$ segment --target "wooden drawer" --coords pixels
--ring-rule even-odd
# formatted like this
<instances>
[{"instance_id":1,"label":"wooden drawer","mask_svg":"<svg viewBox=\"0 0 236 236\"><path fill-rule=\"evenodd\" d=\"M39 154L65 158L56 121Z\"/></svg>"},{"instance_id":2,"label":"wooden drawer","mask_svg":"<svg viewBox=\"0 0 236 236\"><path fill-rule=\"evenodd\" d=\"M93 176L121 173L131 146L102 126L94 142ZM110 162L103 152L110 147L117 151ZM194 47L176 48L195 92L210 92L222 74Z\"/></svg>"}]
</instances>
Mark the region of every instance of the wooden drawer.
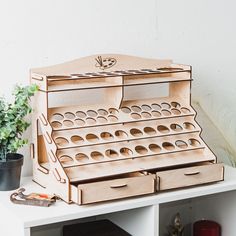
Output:
<instances>
[{"instance_id":1,"label":"wooden drawer","mask_svg":"<svg viewBox=\"0 0 236 236\"><path fill-rule=\"evenodd\" d=\"M145 175L139 172L135 173L129 174L118 178L119 179L113 179L96 182L81 184L78 185L76 190L77 194L76 198L71 199L81 205L82 204L86 204L104 201L117 199L147 194L154 193L156 184L155 181L155 175L151 174ZM72 198L76 195L74 187L72 190Z\"/></svg>"},{"instance_id":2,"label":"wooden drawer","mask_svg":"<svg viewBox=\"0 0 236 236\"><path fill-rule=\"evenodd\" d=\"M175 170L161 171L156 173L157 179L157 189L162 190L164 190L184 187L214 182L223 180L224 172L224 168L223 164L208 164L206 165L202 165L191 167L176 169Z\"/></svg>"}]
</instances>

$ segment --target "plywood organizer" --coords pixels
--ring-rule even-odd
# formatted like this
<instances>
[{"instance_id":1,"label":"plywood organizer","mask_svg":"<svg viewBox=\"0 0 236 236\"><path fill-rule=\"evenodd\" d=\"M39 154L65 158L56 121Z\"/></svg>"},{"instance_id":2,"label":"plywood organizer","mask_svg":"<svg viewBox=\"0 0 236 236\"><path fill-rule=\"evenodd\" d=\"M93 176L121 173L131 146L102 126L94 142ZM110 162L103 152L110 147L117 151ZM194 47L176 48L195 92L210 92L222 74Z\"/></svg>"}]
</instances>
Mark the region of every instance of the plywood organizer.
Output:
<instances>
[{"instance_id":1,"label":"plywood organizer","mask_svg":"<svg viewBox=\"0 0 236 236\"><path fill-rule=\"evenodd\" d=\"M196 113L191 104L191 67L186 65L173 64L171 60L155 60L122 55L96 55L49 67L31 70L31 82L39 85L40 89L34 99L33 132L33 142L31 146L31 152L33 163L34 181L43 186L69 203L85 204L153 193L165 190L219 181L223 179L223 164L216 164L216 158L201 137L201 129L195 119Z\"/></svg>"}]
</instances>

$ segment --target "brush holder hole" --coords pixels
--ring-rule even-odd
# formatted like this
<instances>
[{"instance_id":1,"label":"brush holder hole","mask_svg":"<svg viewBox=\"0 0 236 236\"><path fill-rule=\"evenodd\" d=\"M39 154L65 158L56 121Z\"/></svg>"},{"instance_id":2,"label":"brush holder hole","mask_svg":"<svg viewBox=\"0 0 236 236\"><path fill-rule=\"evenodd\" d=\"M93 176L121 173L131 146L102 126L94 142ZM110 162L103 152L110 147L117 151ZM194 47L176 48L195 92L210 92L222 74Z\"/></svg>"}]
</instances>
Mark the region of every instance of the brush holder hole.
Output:
<instances>
[{"instance_id":1,"label":"brush holder hole","mask_svg":"<svg viewBox=\"0 0 236 236\"><path fill-rule=\"evenodd\" d=\"M129 114L131 111L132 110L128 107L122 107L121 110L123 113Z\"/></svg>"},{"instance_id":2,"label":"brush holder hole","mask_svg":"<svg viewBox=\"0 0 236 236\"><path fill-rule=\"evenodd\" d=\"M165 109L170 109L170 107L171 107L169 103L164 102L162 103L161 104L162 108Z\"/></svg>"},{"instance_id":3,"label":"brush holder hole","mask_svg":"<svg viewBox=\"0 0 236 236\"><path fill-rule=\"evenodd\" d=\"M181 107L179 103L177 102L171 102L171 106L175 108L180 108Z\"/></svg>"},{"instance_id":4,"label":"brush holder hole","mask_svg":"<svg viewBox=\"0 0 236 236\"><path fill-rule=\"evenodd\" d=\"M128 137L128 134L125 132L121 130L117 130L116 132L115 130L115 135L117 138L124 139Z\"/></svg>"},{"instance_id":5,"label":"brush holder hole","mask_svg":"<svg viewBox=\"0 0 236 236\"><path fill-rule=\"evenodd\" d=\"M94 134L91 133L86 135L86 140L90 142L96 142L100 139Z\"/></svg>"},{"instance_id":6,"label":"brush holder hole","mask_svg":"<svg viewBox=\"0 0 236 236\"><path fill-rule=\"evenodd\" d=\"M65 118L70 119L74 119L75 117L75 115L74 114L70 112L67 112L64 114Z\"/></svg>"},{"instance_id":7,"label":"brush holder hole","mask_svg":"<svg viewBox=\"0 0 236 236\"><path fill-rule=\"evenodd\" d=\"M188 130L194 130L195 128L195 127L192 123L188 122L184 122L186 123L183 123L184 128Z\"/></svg>"},{"instance_id":8,"label":"brush holder hole","mask_svg":"<svg viewBox=\"0 0 236 236\"><path fill-rule=\"evenodd\" d=\"M135 112L141 112L141 108L139 106L133 105L135 106L131 106L132 111Z\"/></svg>"},{"instance_id":9,"label":"brush holder hole","mask_svg":"<svg viewBox=\"0 0 236 236\"><path fill-rule=\"evenodd\" d=\"M141 119L141 115L137 113L131 113L131 117L136 120Z\"/></svg>"},{"instance_id":10,"label":"brush holder hole","mask_svg":"<svg viewBox=\"0 0 236 236\"><path fill-rule=\"evenodd\" d=\"M155 153L160 153L161 151L161 147L159 145L155 144L150 144L149 147L150 150Z\"/></svg>"},{"instance_id":11,"label":"brush holder hole","mask_svg":"<svg viewBox=\"0 0 236 236\"><path fill-rule=\"evenodd\" d=\"M151 113L153 117L161 117L161 113L157 111L152 111Z\"/></svg>"},{"instance_id":12,"label":"brush holder hole","mask_svg":"<svg viewBox=\"0 0 236 236\"><path fill-rule=\"evenodd\" d=\"M131 150L128 148L125 147L120 149L120 153L124 156L128 157L132 155L133 154L132 150Z\"/></svg>"},{"instance_id":13,"label":"brush holder hole","mask_svg":"<svg viewBox=\"0 0 236 236\"><path fill-rule=\"evenodd\" d=\"M52 127L57 129L62 127L62 124L58 121L54 121L51 123Z\"/></svg>"},{"instance_id":14,"label":"brush holder hole","mask_svg":"<svg viewBox=\"0 0 236 236\"><path fill-rule=\"evenodd\" d=\"M69 120L64 120L63 123L64 126L69 127L73 127L74 125L73 121Z\"/></svg>"},{"instance_id":15,"label":"brush holder hole","mask_svg":"<svg viewBox=\"0 0 236 236\"><path fill-rule=\"evenodd\" d=\"M143 135L142 131L138 129L134 128L133 127L130 131L130 134L135 137L139 137Z\"/></svg>"},{"instance_id":16,"label":"brush holder hole","mask_svg":"<svg viewBox=\"0 0 236 236\"><path fill-rule=\"evenodd\" d=\"M138 154L143 155L147 154L148 152L148 150L143 146L139 145L135 147L135 150Z\"/></svg>"},{"instance_id":17,"label":"brush holder hole","mask_svg":"<svg viewBox=\"0 0 236 236\"><path fill-rule=\"evenodd\" d=\"M170 126L171 130L178 132L182 131L183 129L180 125L173 123L175 124L171 124Z\"/></svg>"},{"instance_id":18,"label":"brush holder hole","mask_svg":"<svg viewBox=\"0 0 236 236\"><path fill-rule=\"evenodd\" d=\"M163 125L159 125L158 127L157 125L157 130L161 133L165 134L170 132L169 128Z\"/></svg>"},{"instance_id":19,"label":"brush holder hole","mask_svg":"<svg viewBox=\"0 0 236 236\"><path fill-rule=\"evenodd\" d=\"M87 113L88 116L91 117L96 117L97 116L97 112L93 110L88 110Z\"/></svg>"},{"instance_id":20,"label":"brush holder hole","mask_svg":"<svg viewBox=\"0 0 236 236\"><path fill-rule=\"evenodd\" d=\"M152 108L148 105L145 104L141 106L142 110L145 111L150 111L151 109Z\"/></svg>"},{"instance_id":21,"label":"brush holder hole","mask_svg":"<svg viewBox=\"0 0 236 236\"><path fill-rule=\"evenodd\" d=\"M194 138L190 139L189 138L188 143L192 146L197 147L201 146L201 143L196 139L192 139Z\"/></svg>"},{"instance_id":22,"label":"brush holder hole","mask_svg":"<svg viewBox=\"0 0 236 236\"><path fill-rule=\"evenodd\" d=\"M54 115L53 113L52 119L58 121L60 121L64 119L64 116L63 115L59 113L55 113Z\"/></svg>"},{"instance_id":23,"label":"brush holder hole","mask_svg":"<svg viewBox=\"0 0 236 236\"><path fill-rule=\"evenodd\" d=\"M156 134L156 130L154 128L150 127L145 127L144 130L145 133L149 135L152 135Z\"/></svg>"},{"instance_id":24,"label":"brush holder hole","mask_svg":"<svg viewBox=\"0 0 236 236\"><path fill-rule=\"evenodd\" d=\"M75 161L72 160L74 159L72 158L71 157L67 155L64 155L60 157L60 162L63 164L71 164Z\"/></svg>"},{"instance_id":25,"label":"brush holder hole","mask_svg":"<svg viewBox=\"0 0 236 236\"><path fill-rule=\"evenodd\" d=\"M163 148L169 151L171 151L175 149L175 147L172 143L168 142L164 142L162 145Z\"/></svg>"},{"instance_id":26,"label":"brush holder hole","mask_svg":"<svg viewBox=\"0 0 236 236\"><path fill-rule=\"evenodd\" d=\"M119 156L117 152L115 150L109 149L105 151L105 155L110 158L117 158Z\"/></svg>"},{"instance_id":27,"label":"brush holder hole","mask_svg":"<svg viewBox=\"0 0 236 236\"><path fill-rule=\"evenodd\" d=\"M101 116L98 116L97 119L98 122L102 124L107 123L108 122L106 118Z\"/></svg>"},{"instance_id":28,"label":"brush holder hole","mask_svg":"<svg viewBox=\"0 0 236 236\"><path fill-rule=\"evenodd\" d=\"M162 114L165 116L170 116L171 114L171 112L167 110L163 109L165 110L162 110Z\"/></svg>"},{"instance_id":29,"label":"brush holder hole","mask_svg":"<svg viewBox=\"0 0 236 236\"><path fill-rule=\"evenodd\" d=\"M55 139L55 142L58 146L63 147L67 146L69 143L69 142L66 138L60 137L59 137Z\"/></svg>"},{"instance_id":30,"label":"brush holder hole","mask_svg":"<svg viewBox=\"0 0 236 236\"><path fill-rule=\"evenodd\" d=\"M96 120L92 118L86 118L86 122L89 126L90 125L96 124Z\"/></svg>"},{"instance_id":31,"label":"brush holder hole","mask_svg":"<svg viewBox=\"0 0 236 236\"><path fill-rule=\"evenodd\" d=\"M176 146L181 149L186 149L188 147L187 143L181 140L177 140L175 143Z\"/></svg>"},{"instance_id":32,"label":"brush holder hole","mask_svg":"<svg viewBox=\"0 0 236 236\"><path fill-rule=\"evenodd\" d=\"M87 116L85 112L81 111L77 111L76 114L76 116L83 119L84 118Z\"/></svg>"},{"instance_id":33,"label":"brush holder hole","mask_svg":"<svg viewBox=\"0 0 236 236\"><path fill-rule=\"evenodd\" d=\"M142 117L146 119L151 118L151 114L147 112L143 112L141 113Z\"/></svg>"},{"instance_id":34,"label":"brush holder hole","mask_svg":"<svg viewBox=\"0 0 236 236\"><path fill-rule=\"evenodd\" d=\"M181 109L181 113L182 111L185 115L186 114L190 113L190 110L188 108L184 107L183 107Z\"/></svg>"},{"instance_id":35,"label":"brush holder hole","mask_svg":"<svg viewBox=\"0 0 236 236\"><path fill-rule=\"evenodd\" d=\"M71 137L71 141L75 144L80 144L84 142L84 139L81 137L77 135L75 135Z\"/></svg>"},{"instance_id":36,"label":"brush holder hole","mask_svg":"<svg viewBox=\"0 0 236 236\"><path fill-rule=\"evenodd\" d=\"M117 115L119 112L117 109L113 108L109 108L108 110L110 114Z\"/></svg>"},{"instance_id":37,"label":"brush holder hole","mask_svg":"<svg viewBox=\"0 0 236 236\"><path fill-rule=\"evenodd\" d=\"M80 162L86 162L90 159L89 158L86 154L82 153L79 153L75 155L75 159Z\"/></svg>"},{"instance_id":38,"label":"brush holder hole","mask_svg":"<svg viewBox=\"0 0 236 236\"><path fill-rule=\"evenodd\" d=\"M100 135L101 138L105 140L108 140L109 141L114 139L113 135L111 133L107 132L102 132Z\"/></svg>"},{"instance_id":39,"label":"brush holder hole","mask_svg":"<svg viewBox=\"0 0 236 236\"><path fill-rule=\"evenodd\" d=\"M104 109L100 109L97 111L100 116L104 116L108 115L108 112Z\"/></svg>"},{"instance_id":40,"label":"brush holder hole","mask_svg":"<svg viewBox=\"0 0 236 236\"><path fill-rule=\"evenodd\" d=\"M178 109L174 108L171 109L172 114L176 115L180 115L181 113Z\"/></svg>"},{"instance_id":41,"label":"brush holder hole","mask_svg":"<svg viewBox=\"0 0 236 236\"><path fill-rule=\"evenodd\" d=\"M85 121L81 119L76 119L75 121L76 125L80 126L84 126L85 125Z\"/></svg>"},{"instance_id":42,"label":"brush holder hole","mask_svg":"<svg viewBox=\"0 0 236 236\"><path fill-rule=\"evenodd\" d=\"M159 104L153 103L151 106L153 110L157 111L161 110L161 106Z\"/></svg>"},{"instance_id":43,"label":"brush holder hole","mask_svg":"<svg viewBox=\"0 0 236 236\"><path fill-rule=\"evenodd\" d=\"M96 151L92 151L94 152L91 152L90 157L91 155L91 158L97 161L101 160L105 157L104 156L101 152Z\"/></svg>"},{"instance_id":44,"label":"brush holder hole","mask_svg":"<svg viewBox=\"0 0 236 236\"><path fill-rule=\"evenodd\" d=\"M109 121L112 122L117 122L118 120L118 118L117 117L113 115L109 115L108 118Z\"/></svg>"}]
</instances>

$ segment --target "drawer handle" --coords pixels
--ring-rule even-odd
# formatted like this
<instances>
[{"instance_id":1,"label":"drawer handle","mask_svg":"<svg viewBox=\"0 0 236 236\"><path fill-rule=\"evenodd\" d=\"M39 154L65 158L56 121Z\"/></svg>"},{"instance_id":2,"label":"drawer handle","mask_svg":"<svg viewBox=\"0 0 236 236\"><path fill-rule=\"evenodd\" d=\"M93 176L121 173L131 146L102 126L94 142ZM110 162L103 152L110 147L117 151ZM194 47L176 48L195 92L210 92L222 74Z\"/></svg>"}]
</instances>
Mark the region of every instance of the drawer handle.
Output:
<instances>
[{"instance_id":1,"label":"drawer handle","mask_svg":"<svg viewBox=\"0 0 236 236\"><path fill-rule=\"evenodd\" d=\"M109 186L112 188L119 188L126 187L128 185L124 183L125 184L115 184Z\"/></svg>"},{"instance_id":2,"label":"drawer handle","mask_svg":"<svg viewBox=\"0 0 236 236\"><path fill-rule=\"evenodd\" d=\"M186 176L196 175L200 174L200 171L192 171L194 172L189 172L183 174Z\"/></svg>"}]
</instances>

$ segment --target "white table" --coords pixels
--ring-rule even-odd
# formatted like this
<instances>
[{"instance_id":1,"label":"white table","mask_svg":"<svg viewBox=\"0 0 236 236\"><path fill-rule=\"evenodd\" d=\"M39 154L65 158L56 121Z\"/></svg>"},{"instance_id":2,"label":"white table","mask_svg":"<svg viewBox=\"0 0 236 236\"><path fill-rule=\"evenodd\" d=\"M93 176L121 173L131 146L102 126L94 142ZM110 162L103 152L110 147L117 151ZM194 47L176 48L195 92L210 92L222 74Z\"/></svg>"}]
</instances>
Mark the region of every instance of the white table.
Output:
<instances>
[{"instance_id":1,"label":"white table","mask_svg":"<svg viewBox=\"0 0 236 236\"><path fill-rule=\"evenodd\" d=\"M225 181L213 184L179 190L160 193L147 196L99 204L80 206L73 204L69 205L60 201L48 208L18 205L15 205L10 202L9 197L12 192L0 192L0 235L9 236L60 236L62 226L66 224L70 224L72 220L83 221L106 218L111 220L135 236L162 236L166 230L166 226L171 218L176 212L180 212L184 224L188 224L203 217L218 221L222 225L223 231L223 235L234 236L236 227L234 222L236 218L236 169L226 166L225 171ZM31 181L31 178L22 178L22 187L26 188L27 192L45 192L45 190ZM187 226L185 230L190 231L191 227Z\"/></svg>"}]
</instances>

